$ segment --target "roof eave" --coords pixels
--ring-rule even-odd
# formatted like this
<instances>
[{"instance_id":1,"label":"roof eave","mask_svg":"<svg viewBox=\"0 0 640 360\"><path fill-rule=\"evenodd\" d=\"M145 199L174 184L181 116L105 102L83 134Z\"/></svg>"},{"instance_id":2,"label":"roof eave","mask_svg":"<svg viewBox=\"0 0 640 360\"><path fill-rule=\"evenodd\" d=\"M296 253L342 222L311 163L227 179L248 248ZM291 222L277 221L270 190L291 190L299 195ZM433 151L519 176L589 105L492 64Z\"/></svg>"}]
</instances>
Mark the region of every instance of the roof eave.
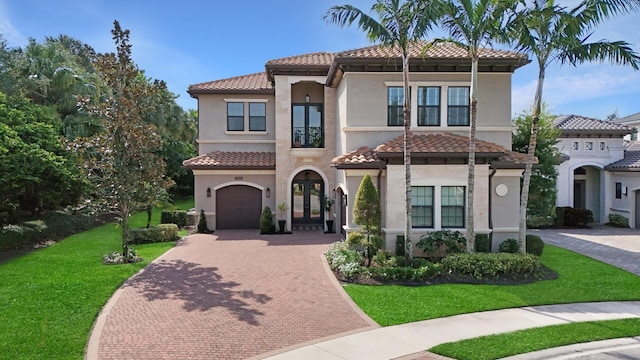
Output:
<instances>
[{"instance_id":1,"label":"roof eave","mask_svg":"<svg viewBox=\"0 0 640 360\"><path fill-rule=\"evenodd\" d=\"M275 89L222 89L194 90L190 89L186 92L189 93L192 98L197 98L197 95L208 94L275 94Z\"/></svg>"}]
</instances>

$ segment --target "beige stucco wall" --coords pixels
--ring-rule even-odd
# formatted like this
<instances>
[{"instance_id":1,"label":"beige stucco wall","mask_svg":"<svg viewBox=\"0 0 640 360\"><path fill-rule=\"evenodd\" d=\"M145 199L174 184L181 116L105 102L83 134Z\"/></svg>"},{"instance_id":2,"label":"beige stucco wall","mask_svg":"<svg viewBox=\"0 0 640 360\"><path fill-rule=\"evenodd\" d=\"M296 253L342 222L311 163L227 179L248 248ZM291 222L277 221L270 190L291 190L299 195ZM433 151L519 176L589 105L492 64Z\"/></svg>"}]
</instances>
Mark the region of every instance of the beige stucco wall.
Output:
<instances>
[{"instance_id":1,"label":"beige stucco wall","mask_svg":"<svg viewBox=\"0 0 640 360\"><path fill-rule=\"evenodd\" d=\"M627 217L631 228L640 228L640 225L638 209L636 202L640 202L640 174L637 172L617 172L613 173L609 173L611 177L611 181L608 194L610 201L606 213L607 217L604 221L608 221L608 214L611 213L618 214ZM615 199L615 182L622 182L622 194L621 199Z\"/></svg>"},{"instance_id":2,"label":"beige stucco wall","mask_svg":"<svg viewBox=\"0 0 640 360\"><path fill-rule=\"evenodd\" d=\"M338 87L338 112L340 116L340 128L347 134L343 138L341 152L350 151L364 145L374 147L403 133L401 128L387 126L387 86L402 86L401 73L346 73ZM468 127L447 127L446 122L446 111L447 95L446 86L470 86L470 74L444 73L411 73L410 78L412 97L412 131L417 134L425 132L451 132L463 135L468 135ZM510 149L511 145L511 73L481 74L479 76L477 137L481 140L490 141ZM441 127L417 127L417 86L441 86Z\"/></svg>"},{"instance_id":3,"label":"beige stucco wall","mask_svg":"<svg viewBox=\"0 0 640 360\"><path fill-rule=\"evenodd\" d=\"M269 206L275 212L275 199L274 195L275 181L275 171L241 170L194 170L195 179L194 190L195 205L194 209L198 213L203 209L207 217L207 222L210 229L216 229L216 190L224 186L237 185L247 185L261 190L263 195L262 202L262 208ZM271 197L267 199L266 194L267 187L271 190ZM207 188L211 188L211 197L206 197Z\"/></svg>"},{"instance_id":4,"label":"beige stucco wall","mask_svg":"<svg viewBox=\"0 0 640 360\"><path fill-rule=\"evenodd\" d=\"M497 251L500 243L507 239L518 239L520 191L520 176L524 170L514 169L497 169L491 180L491 204L492 238L492 251ZM507 193L501 196L496 189L499 186L503 187L502 185L506 186Z\"/></svg>"},{"instance_id":5,"label":"beige stucco wall","mask_svg":"<svg viewBox=\"0 0 640 360\"><path fill-rule=\"evenodd\" d=\"M244 94L199 94L198 107L199 115L198 154L204 154L219 150L228 151L274 151L275 135L275 95L265 94L250 95ZM245 131L227 131L227 102L244 102ZM266 131L249 131L249 113L248 102L266 102Z\"/></svg>"}]
</instances>

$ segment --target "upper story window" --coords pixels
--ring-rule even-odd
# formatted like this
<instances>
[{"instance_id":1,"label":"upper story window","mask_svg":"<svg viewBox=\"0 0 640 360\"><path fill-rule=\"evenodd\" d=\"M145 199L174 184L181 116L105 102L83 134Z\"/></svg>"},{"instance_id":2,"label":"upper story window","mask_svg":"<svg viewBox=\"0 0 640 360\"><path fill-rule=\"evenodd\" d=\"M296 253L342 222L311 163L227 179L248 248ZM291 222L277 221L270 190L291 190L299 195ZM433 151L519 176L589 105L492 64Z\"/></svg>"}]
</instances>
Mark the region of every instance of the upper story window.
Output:
<instances>
[{"instance_id":1,"label":"upper story window","mask_svg":"<svg viewBox=\"0 0 640 360\"><path fill-rule=\"evenodd\" d=\"M244 103L240 102L227 102L227 131L244 131Z\"/></svg>"},{"instance_id":2,"label":"upper story window","mask_svg":"<svg viewBox=\"0 0 640 360\"><path fill-rule=\"evenodd\" d=\"M440 126L440 87L418 87L418 126Z\"/></svg>"},{"instance_id":3,"label":"upper story window","mask_svg":"<svg viewBox=\"0 0 640 360\"><path fill-rule=\"evenodd\" d=\"M249 103L249 131L266 131L266 103Z\"/></svg>"},{"instance_id":4,"label":"upper story window","mask_svg":"<svg viewBox=\"0 0 640 360\"><path fill-rule=\"evenodd\" d=\"M579 150L579 142L575 141L573 142L572 143L572 150L576 151Z\"/></svg>"},{"instance_id":5,"label":"upper story window","mask_svg":"<svg viewBox=\"0 0 640 360\"><path fill-rule=\"evenodd\" d=\"M469 87L449 87L448 90L447 123L450 126L469 126L470 111L469 102Z\"/></svg>"},{"instance_id":6,"label":"upper story window","mask_svg":"<svg viewBox=\"0 0 640 360\"><path fill-rule=\"evenodd\" d=\"M602 141L600 141L599 144L599 150L603 151L606 150L606 142Z\"/></svg>"},{"instance_id":7,"label":"upper story window","mask_svg":"<svg viewBox=\"0 0 640 360\"><path fill-rule=\"evenodd\" d=\"M403 126L404 122L403 110L404 96L404 91L403 87L388 87L388 126Z\"/></svg>"},{"instance_id":8,"label":"upper story window","mask_svg":"<svg viewBox=\"0 0 640 360\"><path fill-rule=\"evenodd\" d=\"M324 144L323 109L322 104L315 104L306 103L302 104L292 104L292 147L323 148Z\"/></svg>"},{"instance_id":9,"label":"upper story window","mask_svg":"<svg viewBox=\"0 0 640 360\"><path fill-rule=\"evenodd\" d=\"M593 150L593 142L585 142L585 150Z\"/></svg>"},{"instance_id":10,"label":"upper story window","mask_svg":"<svg viewBox=\"0 0 640 360\"><path fill-rule=\"evenodd\" d=\"M412 227L417 228L434 228L434 204L433 197L434 187L430 186L413 186L411 192L412 200Z\"/></svg>"}]
</instances>

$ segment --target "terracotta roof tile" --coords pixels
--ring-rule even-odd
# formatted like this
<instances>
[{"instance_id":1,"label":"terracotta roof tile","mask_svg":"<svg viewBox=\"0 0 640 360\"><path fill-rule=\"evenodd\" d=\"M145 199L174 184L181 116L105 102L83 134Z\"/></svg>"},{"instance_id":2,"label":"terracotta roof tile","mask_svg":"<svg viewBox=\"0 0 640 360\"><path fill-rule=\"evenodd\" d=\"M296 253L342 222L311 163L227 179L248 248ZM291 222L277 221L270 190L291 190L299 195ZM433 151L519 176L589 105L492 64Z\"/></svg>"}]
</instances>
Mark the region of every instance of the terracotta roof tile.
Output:
<instances>
[{"instance_id":1,"label":"terracotta roof tile","mask_svg":"<svg viewBox=\"0 0 640 360\"><path fill-rule=\"evenodd\" d=\"M640 171L640 142L636 141L631 142L624 152L624 158L610 164L605 167L605 169L615 171Z\"/></svg>"},{"instance_id":2,"label":"terracotta roof tile","mask_svg":"<svg viewBox=\"0 0 640 360\"><path fill-rule=\"evenodd\" d=\"M562 131L565 132L586 132L595 133L602 132L609 133L614 132L624 134L630 133L632 131L625 125L621 125L613 122L607 121L575 115L566 115L558 117L554 121L554 125Z\"/></svg>"},{"instance_id":3,"label":"terracotta roof tile","mask_svg":"<svg viewBox=\"0 0 640 360\"><path fill-rule=\"evenodd\" d=\"M411 152L418 153L468 153L468 137L449 133L442 133L440 134L429 134L413 135L411 143ZM403 136L400 136L379 146L375 150L379 153L403 153ZM481 153L505 153L507 150L499 145L485 141L477 140L476 145L476 152Z\"/></svg>"},{"instance_id":4,"label":"terracotta roof tile","mask_svg":"<svg viewBox=\"0 0 640 360\"><path fill-rule=\"evenodd\" d=\"M188 91L191 94L226 92L241 91L245 92L258 91L270 91L273 89L272 85L268 82L266 73L263 72L240 76L191 85L190 84Z\"/></svg>"},{"instance_id":5,"label":"terracotta roof tile","mask_svg":"<svg viewBox=\"0 0 640 360\"><path fill-rule=\"evenodd\" d=\"M358 149L342 155L335 158L332 161L333 164L348 165L377 164L382 165L385 164L377 158L375 150L374 150L367 146L363 146Z\"/></svg>"},{"instance_id":6,"label":"terracotta roof tile","mask_svg":"<svg viewBox=\"0 0 640 360\"><path fill-rule=\"evenodd\" d=\"M183 167L191 169L218 169L241 168L275 169L275 153L271 152L229 152L217 151L207 154L198 156L184 161Z\"/></svg>"},{"instance_id":7,"label":"terracotta roof tile","mask_svg":"<svg viewBox=\"0 0 640 360\"><path fill-rule=\"evenodd\" d=\"M346 51L336 54L336 58L397 58L401 57L401 53L399 47L389 48L391 47L383 47L379 45L370 46ZM424 55L425 58L445 58L449 59L460 58L469 58L466 50L451 43L440 43L430 47ZM516 52L483 48L480 51L481 58L492 59L527 59L526 55ZM410 47L410 57L424 57L422 52L427 42L419 42Z\"/></svg>"},{"instance_id":8,"label":"terracotta roof tile","mask_svg":"<svg viewBox=\"0 0 640 360\"><path fill-rule=\"evenodd\" d=\"M332 62L334 57L334 53L326 52L316 52L312 53L297 55L283 58L275 59L267 61L266 66L274 65L307 65L330 66Z\"/></svg>"}]
</instances>

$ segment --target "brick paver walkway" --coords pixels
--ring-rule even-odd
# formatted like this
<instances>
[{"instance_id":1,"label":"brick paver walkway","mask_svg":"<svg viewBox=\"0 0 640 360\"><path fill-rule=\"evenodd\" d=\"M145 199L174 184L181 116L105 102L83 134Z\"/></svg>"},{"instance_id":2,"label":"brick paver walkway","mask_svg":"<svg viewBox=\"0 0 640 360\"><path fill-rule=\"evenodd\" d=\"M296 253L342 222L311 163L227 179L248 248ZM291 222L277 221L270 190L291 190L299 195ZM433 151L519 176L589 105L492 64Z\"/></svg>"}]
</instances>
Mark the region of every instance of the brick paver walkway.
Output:
<instances>
[{"instance_id":1,"label":"brick paver walkway","mask_svg":"<svg viewBox=\"0 0 640 360\"><path fill-rule=\"evenodd\" d=\"M598 225L591 229L563 229L529 230L529 233L540 236L544 242L565 248L623 269L640 276L640 230L636 229L624 229Z\"/></svg>"},{"instance_id":2,"label":"brick paver walkway","mask_svg":"<svg viewBox=\"0 0 640 360\"><path fill-rule=\"evenodd\" d=\"M87 359L244 359L309 341L357 330L370 329L377 326L354 306L328 271L321 255L328 244L339 239L336 235L313 232L284 235L260 236L254 231L221 231L213 235L192 235L136 276L126 282L105 308L97 322L87 352Z\"/></svg>"}]
</instances>

